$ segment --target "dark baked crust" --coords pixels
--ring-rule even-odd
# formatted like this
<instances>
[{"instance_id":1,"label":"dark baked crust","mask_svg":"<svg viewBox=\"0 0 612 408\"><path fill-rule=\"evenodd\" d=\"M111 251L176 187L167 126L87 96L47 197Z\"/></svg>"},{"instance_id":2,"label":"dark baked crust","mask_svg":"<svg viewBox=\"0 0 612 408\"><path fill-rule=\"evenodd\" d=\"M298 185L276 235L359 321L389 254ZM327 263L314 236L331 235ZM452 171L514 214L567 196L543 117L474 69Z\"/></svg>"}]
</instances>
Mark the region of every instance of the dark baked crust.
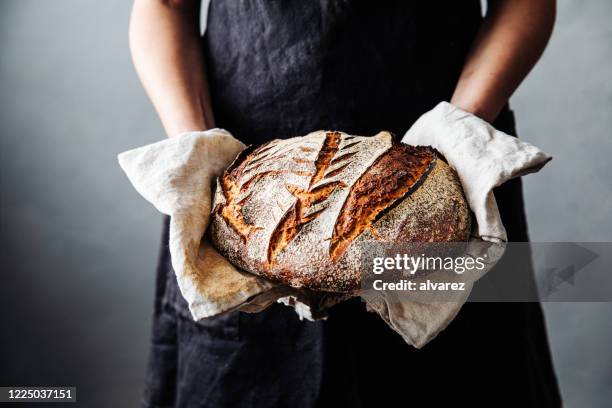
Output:
<instances>
[{"instance_id":1,"label":"dark baked crust","mask_svg":"<svg viewBox=\"0 0 612 408\"><path fill-rule=\"evenodd\" d=\"M463 241L469 237L470 214L456 175L437 155L433 149L396 143L388 133L383 132L371 138L349 136L340 132L316 132L307 136L284 140L276 140L242 152L219 180L214 205L210 236L215 247L235 265L248 271L295 286L327 291L350 292L358 289L360 284L360 258L352 248L357 241L377 239L387 242L410 241Z\"/></svg>"},{"instance_id":2,"label":"dark baked crust","mask_svg":"<svg viewBox=\"0 0 612 408\"><path fill-rule=\"evenodd\" d=\"M335 261L354 240L358 236L365 230L371 227L372 223L387 209L410 192L426 174L427 170L434 159L434 153L430 148L416 147L398 143L394 145L371 166L366 171L353 186L345 202L334 228L334 233L332 238L330 255Z\"/></svg>"}]
</instances>

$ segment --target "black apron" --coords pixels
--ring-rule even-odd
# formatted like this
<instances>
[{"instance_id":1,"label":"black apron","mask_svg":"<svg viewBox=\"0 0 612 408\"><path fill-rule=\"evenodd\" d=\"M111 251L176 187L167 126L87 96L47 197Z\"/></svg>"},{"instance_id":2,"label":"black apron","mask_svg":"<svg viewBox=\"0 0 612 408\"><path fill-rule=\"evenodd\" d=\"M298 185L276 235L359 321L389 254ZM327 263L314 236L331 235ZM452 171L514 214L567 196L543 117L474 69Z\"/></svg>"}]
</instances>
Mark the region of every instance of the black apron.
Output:
<instances>
[{"instance_id":1,"label":"black apron","mask_svg":"<svg viewBox=\"0 0 612 408\"><path fill-rule=\"evenodd\" d=\"M478 406L539 407L560 406L559 393L551 362L540 304L534 303L467 303L448 328L420 351L408 345L376 315L368 312L358 298L332 308L327 321L301 322L292 309L277 304L258 314L236 312L194 323L179 292L169 258L166 220L158 276L152 346L143 406L212 407L281 407ZM274 138L301 135L320 129L333 129L359 135L372 135L383 129L401 136L421 114L451 97L467 52L481 21L479 0L441 2L330 0L212 0L203 42L216 122L245 143L258 144ZM520 180L513 180L494 191L510 241L528 241ZM494 126L515 135L513 115L506 107ZM528 262L523 273L532 273Z\"/></svg>"}]
</instances>

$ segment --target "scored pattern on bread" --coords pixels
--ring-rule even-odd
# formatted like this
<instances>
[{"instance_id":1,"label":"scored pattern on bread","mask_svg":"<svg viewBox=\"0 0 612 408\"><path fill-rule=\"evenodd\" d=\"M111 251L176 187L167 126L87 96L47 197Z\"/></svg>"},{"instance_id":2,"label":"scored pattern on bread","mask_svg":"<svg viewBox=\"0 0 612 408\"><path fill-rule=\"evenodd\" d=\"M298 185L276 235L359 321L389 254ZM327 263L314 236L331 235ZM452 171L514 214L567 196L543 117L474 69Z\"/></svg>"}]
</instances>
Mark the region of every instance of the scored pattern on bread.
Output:
<instances>
[{"instance_id":1,"label":"scored pattern on bread","mask_svg":"<svg viewBox=\"0 0 612 408\"><path fill-rule=\"evenodd\" d=\"M296 200L294 204L285 215L272 233L269 246L267 259L268 265L272 266L276 257L297 234L303 225L315 219L325 208L323 203L339 185L345 187L343 181L334 181L322 184L317 184L331 175L327 172L338 150L341 136L339 132L327 132L323 145L315 162L315 172L310 181L308 188L304 189L289 183L286 187L291 194L295 196ZM343 169L346 165L331 171L332 176ZM293 158L294 161L305 162L305 160ZM318 205L315 211L310 210L316 205Z\"/></svg>"},{"instance_id":2,"label":"scored pattern on bread","mask_svg":"<svg viewBox=\"0 0 612 408\"><path fill-rule=\"evenodd\" d=\"M384 155L380 156L376 162L370 167L366 171L352 187L334 228L334 232L331 241L330 255L333 261L338 258L354 240L358 236L367 228L376 236L376 231L371 225L396 202L410 192L430 168L434 158L433 151L402 144L396 144Z\"/></svg>"},{"instance_id":3,"label":"scored pattern on bread","mask_svg":"<svg viewBox=\"0 0 612 408\"><path fill-rule=\"evenodd\" d=\"M251 187L260 179L285 173L291 173L296 176L311 177L311 172L292 168L284 169L274 169L273 164L280 159L292 148L294 143L287 143L280 146L278 141L273 141L253 151L248 149L243 152L226 171L224 176L220 180L224 200L223 204L216 206L215 211L219 213L228 225L232 227L245 243L251 234L261 228L245 220L240 207L250 198L254 191ZM299 149L304 152L314 152L316 148L300 145ZM308 163L307 159L293 158L295 163Z\"/></svg>"},{"instance_id":4,"label":"scored pattern on bread","mask_svg":"<svg viewBox=\"0 0 612 408\"><path fill-rule=\"evenodd\" d=\"M343 292L355 290L359 285L360 254L356 245L367 240L395 241L396 237L406 237L410 240L465 240L469 231L469 212L460 186L452 170L430 148L414 147L395 142L387 131L371 137L352 136L344 133L319 131L302 137L272 141L257 148L249 148L241 153L217 182L210 233L213 245L235 265L245 270L298 287ZM430 173L435 174L438 186L429 186ZM423 225L424 220L432 226Z\"/></svg>"}]
</instances>

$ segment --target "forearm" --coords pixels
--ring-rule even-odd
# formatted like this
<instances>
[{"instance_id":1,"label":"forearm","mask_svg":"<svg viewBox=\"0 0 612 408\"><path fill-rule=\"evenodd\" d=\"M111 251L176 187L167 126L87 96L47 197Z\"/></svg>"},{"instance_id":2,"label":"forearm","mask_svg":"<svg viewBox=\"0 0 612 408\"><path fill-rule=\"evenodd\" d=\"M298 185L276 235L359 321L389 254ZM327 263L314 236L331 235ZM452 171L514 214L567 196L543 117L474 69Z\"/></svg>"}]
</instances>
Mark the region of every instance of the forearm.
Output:
<instances>
[{"instance_id":1,"label":"forearm","mask_svg":"<svg viewBox=\"0 0 612 408\"><path fill-rule=\"evenodd\" d=\"M551 35L555 17L555 0L497 0L489 2L489 9L468 56L451 101L455 105L488 121L494 121L502 108L540 57Z\"/></svg>"},{"instance_id":2,"label":"forearm","mask_svg":"<svg viewBox=\"0 0 612 408\"><path fill-rule=\"evenodd\" d=\"M186 131L204 130L214 126L203 56L200 45L199 18L200 0L165 1L159 0L135 0L132 12L129 31L130 47L136 71L160 118L168 136L172 137Z\"/></svg>"}]
</instances>

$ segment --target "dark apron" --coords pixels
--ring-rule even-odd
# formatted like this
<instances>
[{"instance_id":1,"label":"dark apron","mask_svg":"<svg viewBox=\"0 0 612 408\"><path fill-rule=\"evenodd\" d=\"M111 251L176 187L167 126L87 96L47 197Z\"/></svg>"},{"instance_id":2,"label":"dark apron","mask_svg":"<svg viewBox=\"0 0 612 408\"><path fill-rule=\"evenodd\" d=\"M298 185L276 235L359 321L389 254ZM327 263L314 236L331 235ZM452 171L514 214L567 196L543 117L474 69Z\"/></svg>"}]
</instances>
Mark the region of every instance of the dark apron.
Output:
<instances>
[{"instance_id":1,"label":"dark apron","mask_svg":"<svg viewBox=\"0 0 612 408\"><path fill-rule=\"evenodd\" d=\"M544 407L560 405L559 393L551 362L540 304L534 303L467 303L448 328L420 351L408 345L376 315L368 312L358 298L332 308L327 321L301 322L292 309L277 304L258 314L236 312L194 323L179 292L169 259L167 219L159 265L151 352L143 406L214 407L312 407L447 406ZM317 129L335 129L359 135L372 135L383 129L401 136L421 114L452 95L466 54L481 20L479 1L419 2L404 0L386 2L306 0L213 0L209 10L207 32L203 40L216 123L246 143L258 144L274 138L301 135ZM500 210L510 241L528 240L520 180L514 180L495 190ZM494 125L510 134L515 134L513 114L505 108ZM531 274L530 264L526 263L523 273Z\"/></svg>"}]
</instances>

